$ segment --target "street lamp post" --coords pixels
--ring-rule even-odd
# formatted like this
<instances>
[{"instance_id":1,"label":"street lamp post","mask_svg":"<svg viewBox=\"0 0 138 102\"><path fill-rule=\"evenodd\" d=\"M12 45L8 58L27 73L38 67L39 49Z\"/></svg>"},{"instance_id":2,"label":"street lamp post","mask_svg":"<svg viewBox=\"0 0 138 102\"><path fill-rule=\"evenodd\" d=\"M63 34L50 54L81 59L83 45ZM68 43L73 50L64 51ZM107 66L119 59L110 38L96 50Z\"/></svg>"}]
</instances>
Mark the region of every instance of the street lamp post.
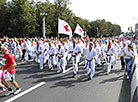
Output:
<instances>
[{"instance_id":1,"label":"street lamp post","mask_svg":"<svg viewBox=\"0 0 138 102\"><path fill-rule=\"evenodd\" d=\"M43 24L42 28L43 34L43 39L45 36L45 20L47 13L41 13L39 14L43 16L42 20Z\"/></svg>"}]
</instances>

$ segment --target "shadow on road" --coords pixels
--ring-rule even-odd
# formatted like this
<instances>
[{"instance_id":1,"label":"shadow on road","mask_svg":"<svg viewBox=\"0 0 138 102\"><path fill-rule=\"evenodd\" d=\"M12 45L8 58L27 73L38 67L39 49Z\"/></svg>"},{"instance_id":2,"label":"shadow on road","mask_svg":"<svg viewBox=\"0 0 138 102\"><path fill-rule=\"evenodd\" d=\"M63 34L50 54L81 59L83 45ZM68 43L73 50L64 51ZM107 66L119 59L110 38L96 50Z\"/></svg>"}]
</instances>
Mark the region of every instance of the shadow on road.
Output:
<instances>
[{"instance_id":1,"label":"shadow on road","mask_svg":"<svg viewBox=\"0 0 138 102\"><path fill-rule=\"evenodd\" d=\"M130 80L127 80L125 76L124 76L122 85L120 93L118 102L130 102Z\"/></svg>"},{"instance_id":2,"label":"shadow on road","mask_svg":"<svg viewBox=\"0 0 138 102\"><path fill-rule=\"evenodd\" d=\"M101 82L99 83L102 84L103 84L107 82L114 82L119 80L123 80L123 75L122 75L112 78L104 80Z\"/></svg>"}]
</instances>

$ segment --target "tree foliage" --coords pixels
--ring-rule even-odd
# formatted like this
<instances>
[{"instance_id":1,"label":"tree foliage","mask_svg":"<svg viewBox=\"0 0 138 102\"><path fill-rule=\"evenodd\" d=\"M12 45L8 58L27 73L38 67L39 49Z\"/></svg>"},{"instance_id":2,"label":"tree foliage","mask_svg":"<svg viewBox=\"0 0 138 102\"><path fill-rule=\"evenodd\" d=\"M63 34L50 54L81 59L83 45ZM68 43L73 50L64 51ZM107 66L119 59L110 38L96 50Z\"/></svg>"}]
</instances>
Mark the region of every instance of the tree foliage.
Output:
<instances>
[{"instance_id":1,"label":"tree foliage","mask_svg":"<svg viewBox=\"0 0 138 102\"><path fill-rule=\"evenodd\" d=\"M107 21L103 19L104 20L89 21L80 17L77 17L69 8L69 6L72 4L68 1L70 0L56 0L54 1L56 2L52 3L48 0L47 0L44 2L38 1L40 2L34 2L34 0L13 0L10 2L9 2L5 0L0 0L0 36L6 35L10 37L27 37L38 36L36 35L42 36L42 15L39 14L42 13L47 13L46 18L46 36L57 36L58 24L58 18L62 19L68 22L70 25L73 31L74 31L77 24L78 24L86 31L89 36L97 37L106 36L107 34L110 36L112 36L120 34L121 30L121 27L118 25L110 23L112 22L107 22Z\"/></svg>"}]
</instances>

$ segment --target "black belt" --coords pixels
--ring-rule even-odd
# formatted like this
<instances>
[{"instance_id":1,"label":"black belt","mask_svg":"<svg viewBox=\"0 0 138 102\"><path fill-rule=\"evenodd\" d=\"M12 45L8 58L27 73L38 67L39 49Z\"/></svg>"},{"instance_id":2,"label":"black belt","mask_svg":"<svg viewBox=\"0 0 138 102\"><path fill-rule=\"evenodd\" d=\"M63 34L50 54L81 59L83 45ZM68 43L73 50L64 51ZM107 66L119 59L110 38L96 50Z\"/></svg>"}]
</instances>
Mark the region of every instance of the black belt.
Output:
<instances>
[{"instance_id":1,"label":"black belt","mask_svg":"<svg viewBox=\"0 0 138 102\"><path fill-rule=\"evenodd\" d=\"M51 57L55 55L53 55L48 56Z\"/></svg>"},{"instance_id":2,"label":"black belt","mask_svg":"<svg viewBox=\"0 0 138 102\"><path fill-rule=\"evenodd\" d=\"M93 61L91 60L85 59L89 62Z\"/></svg>"},{"instance_id":3,"label":"black belt","mask_svg":"<svg viewBox=\"0 0 138 102\"><path fill-rule=\"evenodd\" d=\"M72 57L75 57L75 64L76 62L76 55L72 55Z\"/></svg>"},{"instance_id":4,"label":"black belt","mask_svg":"<svg viewBox=\"0 0 138 102\"><path fill-rule=\"evenodd\" d=\"M89 63L89 65L90 69L91 67L91 62L92 60L85 59L87 60L86 69Z\"/></svg>"},{"instance_id":5,"label":"black belt","mask_svg":"<svg viewBox=\"0 0 138 102\"><path fill-rule=\"evenodd\" d=\"M42 52L38 53L40 54L35 53L38 55L42 54Z\"/></svg>"},{"instance_id":6,"label":"black belt","mask_svg":"<svg viewBox=\"0 0 138 102\"><path fill-rule=\"evenodd\" d=\"M72 57L76 57L76 55L72 55Z\"/></svg>"},{"instance_id":7,"label":"black belt","mask_svg":"<svg viewBox=\"0 0 138 102\"><path fill-rule=\"evenodd\" d=\"M62 57L63 59L63 56L61 57L58 56L58 61L59 63Z\"/></svg>"},{"instance_id":8,"label":"black belt","mask_svg":"<svg viewBox=\"0 0 138 102\"><path fill-rule=\"evenodd\" d=\"M109 54L107 54L106 61L109 62L111 61L111 55Z\"/></svg>"},{"instance_id":9,"label":"black belt","mask_svg":"<svg viewBox=\"0 0 138 102\"><path fill-rule=\"evenodd\" d=\"M54 55L49 55L49 59L51 59L52 60Z\"/></svg>"}]
</instances>

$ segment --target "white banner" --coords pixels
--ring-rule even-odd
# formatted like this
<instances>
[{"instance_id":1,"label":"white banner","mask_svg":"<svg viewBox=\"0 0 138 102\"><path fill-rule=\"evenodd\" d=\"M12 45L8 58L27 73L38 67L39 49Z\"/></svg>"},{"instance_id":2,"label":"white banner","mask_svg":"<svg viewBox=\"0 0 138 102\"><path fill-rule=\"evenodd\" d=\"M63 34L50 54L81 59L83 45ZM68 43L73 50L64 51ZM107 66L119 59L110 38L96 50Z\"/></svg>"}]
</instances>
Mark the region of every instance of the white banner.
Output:
<instances>
[{"instance_id":1,"label":"white banner","mask_svg":"<svg viewBox=\"0 0 138 102\"><path fill-rule=\"evenodd\" d=\"M76 28L74 33L75 33L83 37L84 37L84 32L82 28L81 28L79 24L77 24Z\"/></svg>"},{"instance_id":2,"label":"white banner","mask_svg":"<svg viewBox=\"0 0 138 102\"><path fill-rule=\"evenodd\" d=\"M59 19L58 20L58 34L62 34L69 35L69 37L72 37L72 30L70 26L66 21Z\"/></svg>"}]
</instances>

